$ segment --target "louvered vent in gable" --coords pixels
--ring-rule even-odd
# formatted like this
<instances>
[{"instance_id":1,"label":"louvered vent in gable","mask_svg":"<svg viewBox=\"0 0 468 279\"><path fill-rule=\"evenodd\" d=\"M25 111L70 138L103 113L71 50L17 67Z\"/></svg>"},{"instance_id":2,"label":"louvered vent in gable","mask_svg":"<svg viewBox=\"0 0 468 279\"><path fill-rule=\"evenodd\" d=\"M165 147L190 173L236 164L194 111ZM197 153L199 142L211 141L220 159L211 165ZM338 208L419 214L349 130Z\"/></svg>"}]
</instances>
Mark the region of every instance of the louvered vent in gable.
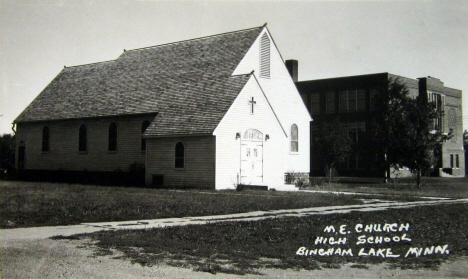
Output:
<instances>
[{"instance_id":1,"label":"louvered vent in gable","mask_svg":"<svg viewBox=\"0 0 468 279\"><path fill-rule=\"evenodd\" d=\"M270 41L268 36L266 33L261 37L260 48L260 77L264 77L269 78L270 76Z\"/></svg>"}]
</instances>

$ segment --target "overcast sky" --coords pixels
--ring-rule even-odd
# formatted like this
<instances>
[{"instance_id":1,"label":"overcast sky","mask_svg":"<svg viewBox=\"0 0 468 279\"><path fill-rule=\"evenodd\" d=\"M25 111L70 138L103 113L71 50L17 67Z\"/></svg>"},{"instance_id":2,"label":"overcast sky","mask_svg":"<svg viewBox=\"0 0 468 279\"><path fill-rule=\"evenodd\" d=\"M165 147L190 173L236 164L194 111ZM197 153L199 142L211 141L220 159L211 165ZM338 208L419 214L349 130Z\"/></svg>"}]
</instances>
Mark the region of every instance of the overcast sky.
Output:
<instances>
[{"instance_id":1,"label":"overcast sky","mask_svg":"<svg viewBox=\"0 0 468 279\"><path fill-rule=\"evenodd\" d=\"M280 1L200 1L102 0L0 0L0 116L0 133L11 133L11 123L64 67L115 59L126 49L133 49L259 26L266 23L284 59L299 59L299 80L305 80L383 72L387 72L412 78L431 76L439 78L449 87L463 90L464 106L464 128L468 127L468 1Z\"/></svg>"}]
</instances>

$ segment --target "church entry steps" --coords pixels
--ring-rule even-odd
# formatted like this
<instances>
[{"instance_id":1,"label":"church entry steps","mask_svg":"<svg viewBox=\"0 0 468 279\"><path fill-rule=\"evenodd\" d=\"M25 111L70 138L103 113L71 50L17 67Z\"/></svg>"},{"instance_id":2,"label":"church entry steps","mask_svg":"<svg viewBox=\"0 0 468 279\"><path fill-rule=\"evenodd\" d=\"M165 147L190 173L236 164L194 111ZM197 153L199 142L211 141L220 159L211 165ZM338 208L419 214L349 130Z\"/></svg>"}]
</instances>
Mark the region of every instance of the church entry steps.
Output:
<instances>
[{"instance_id":1,"label":"church entry steps","mask_svg":"<svg viewBox=\"0 0 468 279\"><path fill-rule=\"evenodd\" d=\"M244 190L266 190L264 191L268 190L268 186L264 185L240 185L241 189Z\"/></svg>"}]
</instances>

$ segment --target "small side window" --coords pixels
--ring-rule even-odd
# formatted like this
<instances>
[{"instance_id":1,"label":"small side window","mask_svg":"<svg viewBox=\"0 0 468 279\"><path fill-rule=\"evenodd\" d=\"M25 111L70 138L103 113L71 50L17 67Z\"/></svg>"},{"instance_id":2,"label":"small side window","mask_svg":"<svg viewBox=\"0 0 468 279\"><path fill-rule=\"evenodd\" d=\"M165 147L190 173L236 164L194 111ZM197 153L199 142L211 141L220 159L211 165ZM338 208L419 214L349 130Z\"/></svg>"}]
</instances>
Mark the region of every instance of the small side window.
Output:
<instances>
[{"instance_id":1,"label":"small side window","mask_svg":"<svg viewBox=\"0 0 468 279\"><path fill-rule=\"evenodd\" d=\"M45 126L44 125L42 132L42 151L44 152L48 152L50 147L50 134L49 127Z\"/></svg>"},{"instance_id":2,"label":"small side window","mask_svg":"<svg viewBox=\"0 0 468 279\"><path fill-rule=\"evenodd\" d=\"M175 168L184 168L185 166L185 147L183 143L182 142L178 142L175 147Z\"/></svg>"},{"instance_id":3,"label":"small side window","mask_svg":"<svg viewBox=\"0 0 468 279\"><path fill-rule=\"evenodd\" d=\"M109 126L108 137L108 151L117 151L117 127L116 123L112 122Z\"/></svg>"},{"instance_id":4,"label":"small side window","mask_svg":"<svg viewBox=\"0 0 468 279\"><path fill-rule=\"evenodd\" d=\"M85 125L83 124L81 124L79 128L79 150L80 152L84 152L87 151L87 130Z\"/></svg>"}]
</instances>

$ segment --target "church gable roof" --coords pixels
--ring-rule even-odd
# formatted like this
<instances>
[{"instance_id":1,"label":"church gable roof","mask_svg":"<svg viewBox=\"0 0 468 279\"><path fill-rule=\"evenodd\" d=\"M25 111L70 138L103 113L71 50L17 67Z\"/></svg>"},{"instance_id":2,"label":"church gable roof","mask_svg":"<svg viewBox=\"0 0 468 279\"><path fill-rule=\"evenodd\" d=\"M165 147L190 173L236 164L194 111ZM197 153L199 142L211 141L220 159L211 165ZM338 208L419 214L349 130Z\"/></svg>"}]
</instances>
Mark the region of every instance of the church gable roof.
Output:
<instances>
[{"instance_id":1,"label":"church gable roof","mask_svg":"<svg viewBox=\"0 0 468 279\"><path fill-rule=\"evenodd\" d=\"M17 117L16 122L55 120L154 113L159 113L148 129L148 135L177 134L188 133L192 134L212 132L237 95L248 80L248 76L231 76L236 67L260 33L263 27L250 29L162 45L127 51L115 60L85 65L64 68L27 108ZM176 132L174 127L179 127Z\"/></svg>"},{"instance_id":2,"label":"church gable roof","mask_svg":"<svg viewBox=\"0 0 468 279\"><path fill-rule=\"evenodd\" d=\"M156 136L210 134L213 132L251 76L251 74L224 78L222 77L200 82L205 87L201 90L205 94L166 94L170 99L163 102L167 105L159 113L145 132L144 135L149 137ZM185 84L188 87L189 91L193 84Z\"/></svg>"}]
</instances>

